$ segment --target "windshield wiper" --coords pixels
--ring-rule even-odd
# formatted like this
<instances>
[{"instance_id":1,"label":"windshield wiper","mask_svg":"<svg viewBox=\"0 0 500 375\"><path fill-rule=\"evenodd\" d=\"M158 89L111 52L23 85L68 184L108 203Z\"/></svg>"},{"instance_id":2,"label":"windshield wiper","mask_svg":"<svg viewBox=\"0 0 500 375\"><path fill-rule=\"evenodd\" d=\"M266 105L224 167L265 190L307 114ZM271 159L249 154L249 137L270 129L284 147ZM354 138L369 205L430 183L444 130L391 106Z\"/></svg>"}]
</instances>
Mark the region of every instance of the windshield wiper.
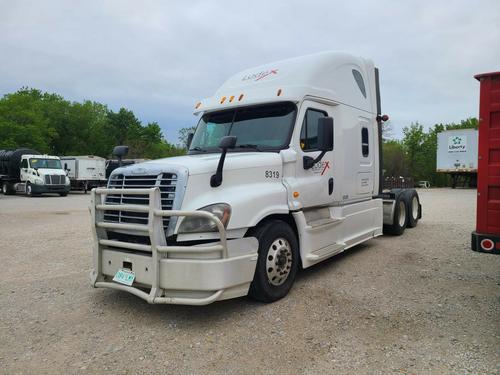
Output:
<instances>
[{"instance_id":1,"label":"windshield wiper","mask_svg":"<svg viewBox=\"0 0 500 375\"><path fill-rule=\"evenodd\" d=\"M189 151L196 151L203 152L207 152L207 150L202 148L198 146L195 147L190 149Z\"/></svg>"},{"instance_id":2,"label":"windshield wiper","mask_svg":"<svg viewBox=\"0 0 500 375\"><path fill-rule=\"evenodd\" d=\"M264 151L257 145L253 144L242 144L235 147L240 148L246 148L253 149L260 152Z\"/></svg>"}]
</instances>

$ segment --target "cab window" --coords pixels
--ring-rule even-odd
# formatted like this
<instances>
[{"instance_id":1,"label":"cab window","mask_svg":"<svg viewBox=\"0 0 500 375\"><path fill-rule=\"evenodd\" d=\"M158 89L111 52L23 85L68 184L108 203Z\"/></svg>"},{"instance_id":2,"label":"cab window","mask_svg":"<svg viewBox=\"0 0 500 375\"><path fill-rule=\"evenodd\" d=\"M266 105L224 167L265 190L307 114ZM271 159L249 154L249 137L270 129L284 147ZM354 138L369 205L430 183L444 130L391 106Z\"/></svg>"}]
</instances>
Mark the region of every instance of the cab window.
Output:
<instances>
[{"instance_id":1,"label":"cab window","mask_svg":"<svg viewBox=\"0 0 500 375\"><path fill-rule=\"evenodd\" d=\"M309 108L306 112L304 118L301 131L300 140L300 146L303 151L318 151L317 144L317 133L318 119L323 117L327 117L327 113L316 109Z\"/></svg>"},{"instance_id":2,"label":"cab window","mask_svg":"<svg viewBox=\"0 0 500 375\"><path fill-rule=\"evenodd\" d=\"M27 159L23 159L21 163L21 168L28 168L28 164Z\"/></svg>"}]
</instances>

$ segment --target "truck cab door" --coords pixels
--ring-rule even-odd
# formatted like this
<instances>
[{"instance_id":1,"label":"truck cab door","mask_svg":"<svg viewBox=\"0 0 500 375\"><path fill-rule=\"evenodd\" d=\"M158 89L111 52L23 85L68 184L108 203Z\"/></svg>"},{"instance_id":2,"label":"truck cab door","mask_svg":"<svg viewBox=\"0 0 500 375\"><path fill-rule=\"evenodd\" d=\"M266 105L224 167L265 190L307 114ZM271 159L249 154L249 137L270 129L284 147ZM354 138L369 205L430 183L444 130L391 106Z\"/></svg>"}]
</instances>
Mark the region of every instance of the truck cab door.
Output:
<instances>
[{"instance_id":1,"label":"truck cab door","mask_svg":"<svg viewBox=\"0 0 500 375\"><path fill-rule=\"evenodd\" d=\"M28 181L28 176L30 172L29 167L28 160L25 158L24 157L21 161L20 170L20 179L23 183L24 182Z\"/></svg>"},{"instance_id":2,"label":"truck cab door","mask_svg":"<svg viewBox=\"0 0 500 375\"><path fill-rule=\"evenodd\" d=\"M318 121L321 117L334 117L334 132L335 134L335 120L331 106L312 101L304 100L299 111L297 124L293 139L293 147L297 152L297 157L294 184L293 189L299 194L295 199L300 202L303 208L326 205L330 205L333 201L335 187L334 174L334 161L335 143L334 150L326 152L322 159L309 169L304 169L303 160L304 156L315 158L321 153L317 148L317 135Z\"/></svg>"}]
</instances>

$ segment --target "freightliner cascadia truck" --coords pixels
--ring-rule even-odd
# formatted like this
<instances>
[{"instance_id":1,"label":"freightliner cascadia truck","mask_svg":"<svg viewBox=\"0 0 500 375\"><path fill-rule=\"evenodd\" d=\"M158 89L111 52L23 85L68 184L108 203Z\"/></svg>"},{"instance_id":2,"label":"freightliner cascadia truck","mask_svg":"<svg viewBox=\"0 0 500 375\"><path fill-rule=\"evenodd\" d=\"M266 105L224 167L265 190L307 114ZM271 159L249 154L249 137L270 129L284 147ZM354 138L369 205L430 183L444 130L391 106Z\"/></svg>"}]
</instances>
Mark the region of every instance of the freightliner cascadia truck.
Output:
<instances>
[{"instance_id":1,"label":"freightliner cascadia truck","mask_svg":"<svg viewBox=\"0 0 500 375\"><path fill-rule=\"evenodd\" d=\"M196 130L189 140L188 155L150 161L113 170L106 188L93 189L91 209L94 240L92 286L126 291L153 303L202 305L225 299L247 295L264 302L276 301L288 293L300 268L307 268L385 232L400 236L407 227L414 227L422 216L418 193L413 189L382 192L381 123L388 119L381 111L377 69L370 60L336 52L326 52L277 62L244 71L229 78L213 96L196 103L194 113L200 116Z\"/></svg>"},{"instance_id":2,"label":"freightliner cascadia truck","mask_svg":"<svg viewBox=\"0 0 500 375\"><path fill-rule=\"evenodd\" d=\"M17 192L24 193L29 196L34 196L46 193L56 193L62 196L66 196L70 189L70 181L65 172L62 168L60 158L56 156L48 155L42 155L35 150L27 149L17 149L15 150L0 150L0 186L4 195L11 195Z\"/></svg>"}]
</instances>

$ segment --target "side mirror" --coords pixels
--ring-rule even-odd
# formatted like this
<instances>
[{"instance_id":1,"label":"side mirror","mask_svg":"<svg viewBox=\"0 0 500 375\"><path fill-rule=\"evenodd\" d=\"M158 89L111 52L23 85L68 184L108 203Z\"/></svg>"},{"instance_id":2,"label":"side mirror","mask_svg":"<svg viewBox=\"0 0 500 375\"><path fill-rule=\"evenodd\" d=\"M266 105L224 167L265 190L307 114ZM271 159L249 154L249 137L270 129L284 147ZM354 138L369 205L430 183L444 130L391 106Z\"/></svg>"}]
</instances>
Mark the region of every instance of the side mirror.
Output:
<instances>
[{"instance_id":1,"label":"side mirror","mask_svg":"<svg viewBox=\"0 0 500 375\"><path fill-rule=\"evenodd\" d=\"M323 152L332 151L333 149L334 126L333 117L324 117L318 119L318 128L317 132L318 138L318 149Z\"/></svg>"},{"instance_id":2,"label":"side mirror","mask_svg":"<svg viewBox=\"0 0 500 375\"><path fill-rule=\"evenodd\" d=\"M235 148L236 144L237 138L236 136L224 136L226 137L222 137L219 143L219 148L221 148L223 150L231 149Z\"/></svg>"},{"instance_id":3,"label":"side mirror","mask_svg":"<svg viewBox=\"0 0 500 375\"><path fill-rule=\"evenodd\" d=\"M113 155L117 156L119 161L119 165L121 168L122 164L122 157L128 154L129 147L127 146L115 146L113 150Z\"/></svg>"},{"instance_id":4,"label":"side mirror","mask_svg":"<svg viewBox=\"0 0 500 375\"><path fill-rule=\"evenodd\" d=\"M217 187L221 185L222 181L222 175L223 167L227 150L235 148L237 140L237 136L226 136L222 137L219 143L219 148L223 149L220 157L216 172L215 174L211 176L210 183L211 187Z\"/></svg>"},{"instance_id":5,"label":"side mirror","mask_svg":"<svg viewBox=\"0 0 500 375\"><path fill-rule=\"evenodd\" d=\"M124 156L128 154L129 147L127 146L115 146L113 150L113 155L118 156L116 157L121 158Z\"/></svg>"},{"instance_id":6,"label":"side mirror","mask_svg":"<svg viewBox=\"0 0 500 375\"><path fill-rule=\"evenodd\" d=\"M188 133L186 142L186 146L189 151L190 145L191 145L194 134L195 133L189 132L191 133Z\"/></svg>"},{"instance_id":7,"label":"side mirror","mask_svg":"<svg viewBox=\"0 0 500 375\"><path fill-rule=\"evenodd\" d=\"M329 117L324 117L319 119L318 120L317 136L318 142L318 149L322 152L314 160L312 157L306 156L303 157L303 169L310 169L323 158L326 152L333 150L334 140L334 125L333 118Z\"/></svg>"}]
</instances>

